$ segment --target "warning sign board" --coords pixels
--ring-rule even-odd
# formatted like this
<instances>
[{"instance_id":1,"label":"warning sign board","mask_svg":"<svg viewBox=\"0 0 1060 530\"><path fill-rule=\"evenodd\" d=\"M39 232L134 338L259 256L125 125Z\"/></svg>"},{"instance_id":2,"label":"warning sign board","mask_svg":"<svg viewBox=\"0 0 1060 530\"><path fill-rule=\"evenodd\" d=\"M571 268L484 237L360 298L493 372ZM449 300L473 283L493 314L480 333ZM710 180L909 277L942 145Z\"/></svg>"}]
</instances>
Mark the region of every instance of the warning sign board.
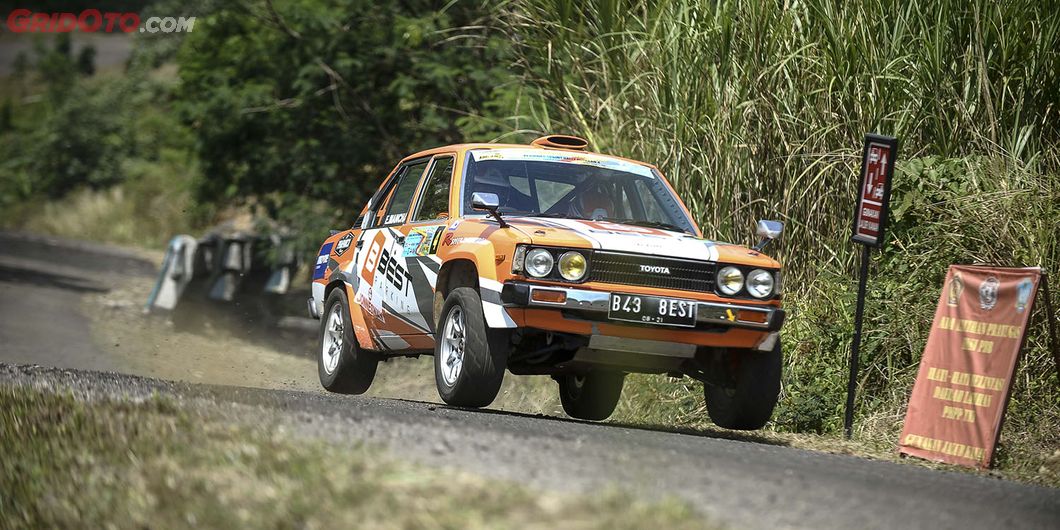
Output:
<instances>
[{"instance_id":1,"label":"warning sign board","mask_svg":"<svg viewBox=\"0 0 1060 530\"><path fill-rule=\"evenodd\" d=\"M875 247L881 246L885 235L892 177L897 149L897 138L868 134L865 139L862 168L853 231L853 241Z\"/></svg>"}]
</instances>

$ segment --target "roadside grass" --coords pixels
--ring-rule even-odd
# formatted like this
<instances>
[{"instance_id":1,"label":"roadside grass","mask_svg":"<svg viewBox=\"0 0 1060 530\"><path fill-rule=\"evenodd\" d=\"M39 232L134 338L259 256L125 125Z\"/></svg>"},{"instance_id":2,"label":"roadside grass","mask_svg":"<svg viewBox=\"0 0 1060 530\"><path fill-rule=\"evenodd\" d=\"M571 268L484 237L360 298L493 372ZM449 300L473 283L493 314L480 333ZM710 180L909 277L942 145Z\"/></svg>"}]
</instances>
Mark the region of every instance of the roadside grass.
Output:
<instances>
[{"instance_id":1,"label":"roadside grass","mask_svg":"<svg viewBox=\"0 0 1060 530\"><path fill-rule=\"evenodd\" d=\"M156 396L143 401L121 400L82 401L70 395L20 387L2 386L0 390L0 476L0 526L133 528L224 527L314 528L337 527L374 528L632 528L700 528L706 525L689 507L671 500L649 505L616 491L586 496L531 491L525 488L450 470L435 469L397 461L383 451L363 445L336 445L296 438L281 427L265 424L230 425L210 417L210 413L186 408L170 398Z\"/></svg>"},{"instance_id":2,"label":"roadside grass","mask_svg":"<svg viewBox=\"0 0 1060 530\"><path fill-rule=\"evenodd\" d=\"M892 188L889 236L885 249L873 253L856 407L855 442L871 454L892 455L947 265L955 263L1042 267L1055 280L1060 272L1060 121L1055 120L1060 76L1060 20L1038 2L935 1L883 2L666 2L641 4L602 0L587 8L569 0L519 0L499 24L513 37L525 84L536 90L530 107L541 131L574 133L589 139L590 148L657 163L711 239L751 244L755 219L780 219L787 225L782 239L767 250L785 264L784 389L771 429L839 441L854 311L858 247L849 240L863 136L866 132L892 134L901 140ZM1049 316L1038 306L1014 384L995 471L1004 476L1057 485L1055 467L1060 444L1060 388L1046 340L1045 319L1060 320L1060 306ZM631 377L625 393L642 397L615 416L662 425L696 425L705 417L699 385Z\"/></svg>"},{"instance_id":3,"label":"roadside grass","mask_svg":"<svg viewBox=\"0 0 1060 530\"><path fill-rule=\"evenodd\" d=\"M186 182L177 175L181 168L163 163L136 162L139 177L106 189L95 190L87 188L79 189L61 198L51 199L41 196L34 196L10 205L0 214L0 226L10 229L80 240L110 243L156 249L164 248L170 238L176 234L194 232L198 225L192 212L196 209L186 188Z\"/></svg>"}]
</instances>

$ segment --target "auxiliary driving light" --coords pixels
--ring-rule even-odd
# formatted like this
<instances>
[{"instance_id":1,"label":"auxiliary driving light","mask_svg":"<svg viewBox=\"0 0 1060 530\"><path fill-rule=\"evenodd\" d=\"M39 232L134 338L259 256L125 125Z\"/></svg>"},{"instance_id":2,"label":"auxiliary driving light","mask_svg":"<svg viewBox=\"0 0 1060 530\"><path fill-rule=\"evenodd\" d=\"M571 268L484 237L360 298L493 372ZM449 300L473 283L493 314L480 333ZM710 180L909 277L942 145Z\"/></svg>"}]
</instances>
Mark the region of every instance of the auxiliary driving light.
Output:
<instances>
[{"instance_id":1,"label":"auxiliary driving light","mask_svg":"<svg viewBox=\"0 0 1060 530\"><path fill-rule=\"evenodd\" d=\"M565 279L571 281L577 281L583 278L587 271L587 262L584 256L580 252L572 251L568 251L561 255L559 261L559 271L561 276Z\"/></svg>"}]
</instances>

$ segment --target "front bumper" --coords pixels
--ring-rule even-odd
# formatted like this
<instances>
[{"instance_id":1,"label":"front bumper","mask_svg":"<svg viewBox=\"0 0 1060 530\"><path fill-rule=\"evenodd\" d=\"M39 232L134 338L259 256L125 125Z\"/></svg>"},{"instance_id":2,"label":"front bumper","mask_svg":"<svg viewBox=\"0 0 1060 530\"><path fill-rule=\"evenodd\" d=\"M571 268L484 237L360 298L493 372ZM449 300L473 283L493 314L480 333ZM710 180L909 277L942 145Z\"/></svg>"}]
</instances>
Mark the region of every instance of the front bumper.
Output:
<instances>
[{"instance_id":1,"label":"front bumper","mask_svg":"<svg viewBox=\"0 0 1060 530\"><path fill-rule=\"evenodd\" d=\"M607 318L612 291L589 290L559 286L539 286L521 282L509 282L504 284L501 295L502 303L508 307L518 307L569 310L596 316L603 320ZM780 331L785 319L785 313L783 309L770 306L761 306L730 303L697 301L697 324L715 325L769 332ZM561 291L566 295L565 301L559 303L534 300L534 290ZM677 295L672 298L687 299Z\"/></svg>"}]
</instances>

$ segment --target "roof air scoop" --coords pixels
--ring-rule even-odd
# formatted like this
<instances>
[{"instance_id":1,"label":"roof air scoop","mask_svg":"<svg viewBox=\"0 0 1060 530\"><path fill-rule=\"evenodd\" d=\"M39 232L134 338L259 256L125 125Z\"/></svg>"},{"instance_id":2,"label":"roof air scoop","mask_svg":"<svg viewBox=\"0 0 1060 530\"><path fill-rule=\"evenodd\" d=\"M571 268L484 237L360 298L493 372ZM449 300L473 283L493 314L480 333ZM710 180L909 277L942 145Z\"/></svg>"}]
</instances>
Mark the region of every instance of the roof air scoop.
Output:
<instances>
[{"instance_id":1,"label":"roof air scoop","mask_svg":"<svg viewBox=\"0 0 1060 530\"><path fill-rule=\"evenodd\" d=\"M584 139L579 137L567 135L548 135L535 139L530 145L547 148L563 149L570 150L583 151L588 147L588 142Z\"/></svg>"}]
</instances>

